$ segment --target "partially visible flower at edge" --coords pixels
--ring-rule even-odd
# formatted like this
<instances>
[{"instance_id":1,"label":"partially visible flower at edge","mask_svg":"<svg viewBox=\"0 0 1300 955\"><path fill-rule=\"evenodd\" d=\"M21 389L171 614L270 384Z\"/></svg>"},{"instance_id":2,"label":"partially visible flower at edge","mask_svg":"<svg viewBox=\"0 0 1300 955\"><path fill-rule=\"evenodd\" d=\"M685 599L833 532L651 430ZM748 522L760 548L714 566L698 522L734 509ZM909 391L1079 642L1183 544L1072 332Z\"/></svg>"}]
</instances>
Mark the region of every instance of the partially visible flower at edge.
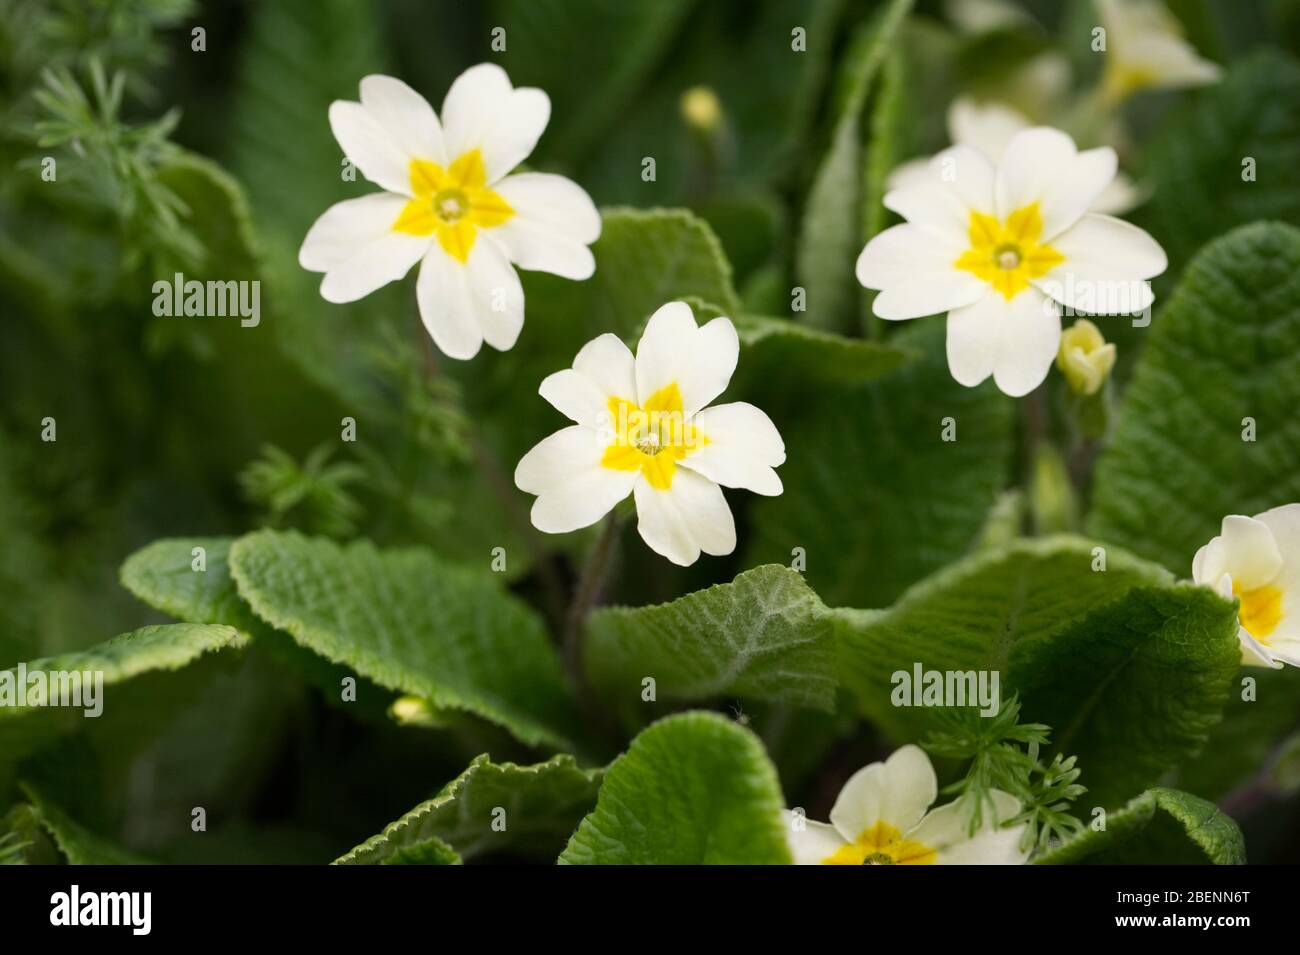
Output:
<instances>
[{"instance_id":1,"label":"partially visible flower at edge","mask_svg":"<svg viewBox=\"0 0 1300 955\"><path fill-rule=\"evenodd\" d=\"M785 461L785 448L779 432L765 413L745 401L706 407L726 389L738 362L739 340L731 320L720 316L698 327L689 304L674 301L657 310L647 324L634 355L613 333L602 334L580 350L571 367L548 376L539 386L541 396L576 423L542 440L520 460L513 477L518 488L537 497L531 509L532 524L545 533L562 533L593 525L630 494L635 498L639 532L648 546L674 563L689 566L703 553L725 556L737 545L734 519L719 485L775 496L784 490L774 469Z\"/></svg>"},{"instance_id":2,"label":"partially visible flower at edge","mask_svg":"<svg viewBox=\"0 0 1300 955\"><path fill-rule=\"evenodd\" d=\"M986 819L974 836L968 831L969 805L960 799L926 812L937 797L937 779L928 756L916 745L904 745L883 762L873 763L858 771L845 784L830 813L830 825L807 820L786 809L783 813L788 844L795 864L861 865L866 864L1024 864L1029 854L1020 847L1025 825L1005 827L1000 823L1015 817L1021 808L1018 800L1006 792L991 790L995 817Z\"/></svg>"},{"instance_id":3,"label":"partially visible flower at edge","mask_svg":"<svg viewBox=\"0 0 1300 955\"><path fill-rule=\"evenodd\" d=\"M397 78L369 75L360 82L360 102L335 101L328 111L332 130L347 157L367 179L386 191L334 204L310 228L298 255L302 267L324 274L320 292L328 302L352 302L403 276L421 261L416 291L420 317L437 347L451 358L470 359L485 343L503 352L515 344L524 321L524 295L515 267L581 280L592 276L596 264L588 246L600 236L601 219L588 194L573 182L559 175L531 172L507 175L532 152L550 117L550 102L543 90L513 87L501 67L486 63L469 68L454 81L444 100L441 119L423 97Z\"/></svg>"},{"instance_id":4,"label":"partially visible flower at edge","mask_svg":"<svg viewBox=\"0 0 1300 955\"><path fill-rule=\"evenodd\" d=\"M1178 21L1159 0L1094 0L1099 18L1106 31L1106 59L1102 83L1103 95L1109 102L1117 102L1138 91L1153 89L1176 89L1203 85L1217 81L1222 73L1218 65L1201 57L1184 38Z\"/></svg>"},{"instance_id":5,"label":"partially visible flower at edge","mask_svg":"<svg viewBox=\"0 0 1300 955\"><path fill-rule=\"evenodd\" d=\"M1230 515L1223 519L1220 533L1197 551L1193 561L1194 582L1211 588L1230 601L1235 596L1240 599L1238 636L1244 665L1280 668L1284 663L1300 667L1300 504L1294 503L1274 508L1254 516Z\"/></svg>"}]
</instances>

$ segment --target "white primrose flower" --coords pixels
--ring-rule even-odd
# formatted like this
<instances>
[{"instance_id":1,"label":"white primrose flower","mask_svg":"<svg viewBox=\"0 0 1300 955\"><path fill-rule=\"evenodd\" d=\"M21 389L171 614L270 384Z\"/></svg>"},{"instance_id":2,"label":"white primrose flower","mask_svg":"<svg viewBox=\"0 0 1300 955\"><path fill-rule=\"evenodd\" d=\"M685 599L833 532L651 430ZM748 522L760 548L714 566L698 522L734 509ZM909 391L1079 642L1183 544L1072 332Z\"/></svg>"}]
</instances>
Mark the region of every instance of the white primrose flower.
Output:
<instances>
[{"instance_id":1,"label":"white primrose flower","mask_svg":"<svg viewBox=\"0 0 1300 955\"><path fill-rule=\"evenodd\" d=\"M1015 134L996 166L973 146L955 145L931 159L929 182L887 192L883 204L907 220L871 238L856 261L856 276L863 286L881 291L872 304L877 317L900 321L947 311L947 356L952 375L961 384L974 387L992 375L1000 390L1015 397L1029 393L1044 380L1057 354L1061 334L1060 307L1087 314L1134 314L1147 309L1154 298L1147 281L1167 267L1165 251L1144 231L1121 220L1088 211L1116 174L1116 153L1106 147L1079 152L1067 133L1038 126Z\"/></svg>"},{"instance_id":2,"label":"white primrose flower","mask_svg":"<svg viewBox=\"0 0 1300 955\"><path fill-rule=\"evenodd\" d=\"M783 440L766 413L745 402L705 407L725 390L738 362L739 340L731 320L720 316L698 327L689 304L674 301L659 308L648 322L634 355L615 334L603 334L582 347L570 368L551 374L540 385L539 394L576 423L541 441L519 461L514 481L522 491L537 495L530 514L535 527L547 533L564 533L594 524L630 494L634 496L640 534L650 548L678 565L691 565L702 552L720 556L734 551L736 539L733 517L719 485L778 496L784 488L774 469L786 460Z\"/></svg>"},{"instance_id":3,"label":"white primrose flower","mask_svg":"<svg viewBox=\"0 0 1300 955\"><path fill-rule=\"evenodd\" d=\"M928 756L916 745L906 745L894 752L886 761L871 764L855 773L844 786L830 813L830 825L807 820L787 810L783 812L788 842L795 864L859 865L864 864L1024 864L1029 855L1019 847L1025 826L1001 827L1000 823L1014 817L1021 809L1018 800L1006 792L991 790L995 818L990 818L986 807L985 821L973 837L967 827L969 807L959 800L926 812L937 796L937 780Z\"/></svg>"},{"instance_id":4,"label":"white primrose flower","mask_svg":"<svg viewBox=\"0 0 1300 955\"><path fill-rule=\"evenodd\" d=\"M1218 65L1202 58L1184 38L1178 21L1159 0L1096 0L1096 9L1106 32L1106 61L1103 83L1105 94L1110 101L1118 101L1137 91L1149 89L1174 89L1203 85L1217 81L1222 73Z\"/></svg>"},{"instance_id":5,"label":"white primrose flower","mask_svg":"<svg viewBox=\"0 0 1300 955\"><path fill-rule=\"evenodd\" d=\"M1253 516L1229 515L1222 520L1221 533L1197 551L1193 563L1194 582L1213 588L1226 598L1239 597L1239 637L1244 665L1280 667L1284 664L1300 666L1300 504L1287 504Z\"/></svg>"},{"instance_id":6,"label":"white primrose flower","mask_svg":"<svg viewBox=\"0 0 1300 955\"><path fill-rule=\"evenodd\" d=\"M524 295L515 267L581 280L591 276L596 265L588 247L600 235L601 219L586 191L562 176L531 172L507 175L532 152L548 121L551 107L547 94L536 88L513 88L502 68L486 63L469 68L452 83L439 116L422 96L395 77L369 75L360 82L360 102L335 101L328 110L332 131L348 158L366 178L386 190L333 205L311 226L298 255L302 267L324 273L321 296L334 303L354 301L405 275L416 262L422 262L416 289L420 315L435 344L449 357L469 360L485 342L503 352L514 346L524 322Z\"/></svg>"},{"instance_id":7,"label":"white primrose flower","mask_svg":"<svg viewBox=\"0 0 1300 955\"><path fill-rule=\"evenodd\" d=\"M980 102L964 96L952 101L947 112L947 126L951 142L956 145L968 145L978 150L995 165L999 163L1012 139L1020 132L1033 126L1032 122L1020 112L1008 105L994 101ZM1132 209L1143 200L1144 194L1127 174L1119 171L1091 204L1089 211L1102 214L1117 215ZM931 159L927 157L910 160L895 168L888 177L887 188L893 190L925 185L932 181Z\"/></svg>"}]
</instances>

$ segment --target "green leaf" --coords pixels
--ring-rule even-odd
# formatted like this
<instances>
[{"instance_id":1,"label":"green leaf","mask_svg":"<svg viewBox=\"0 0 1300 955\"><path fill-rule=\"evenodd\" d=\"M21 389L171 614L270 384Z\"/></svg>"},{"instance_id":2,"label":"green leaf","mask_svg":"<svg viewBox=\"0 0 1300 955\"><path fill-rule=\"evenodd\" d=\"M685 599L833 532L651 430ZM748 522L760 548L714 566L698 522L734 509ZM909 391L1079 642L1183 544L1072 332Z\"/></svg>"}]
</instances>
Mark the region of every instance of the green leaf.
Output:
<instances>
[{"instance_id":1,"label":"green leaf","mask_svg":"<svg viewBox=\"0 0 1300 955\"><path fill-rule=\"evenodd\" d=\"M741 574L733 582L714 586L660 606L602 608L589 617L585 659L590 682L622 712L641 706L642 680L653 677L658 699L696 701L735 696L763 701L788 703L830 711L835 703L834 650L831 627L821 600L794 570L769 564Z\"/></svg>"},{"instance_id":2,"label":"green leaf","mask_svg":"<svg viewBox=\"0 0 1300 955\"><path fill-rule=\"evenodd\" d=\"M836 610L839 672L859 711L899 741L919 739L933 724L933 710L893 705L894 673L912 673L918 664L928 671L1000 671L1002 698L1019 693L1024 719L1053 727L1053 747L1078 757L1091 798L1109 807L1159 779L1161 774L1196 753L1219 717L1239 661L1234 606L1205 588L1174 584L1164 569L1112 549L1106 554L1106 571L1093 571L1094 544L1074 537L1022 539L1001 550L980 552L914 587L889 611Z\"/></svg>"},{"instance_id":3,"label":"green leaf","mask_svg":"<svg viewBox=\"0 0 1300 955\"><path fill-rule=\"evenodd\" d=\"M239 592L263 621L290 634L299 644L390 689L423 697L436 708L464 710L504 727L529 744L569 749L580 732L556 657L539 616L485 574L443 562L426 549L379 550L367 541L345 546L291 532L260 531L237 540L228 557Z\"/></svg>"},{"instance_id":4,"label":"green leaf","mask_svg":"<svg viewBox=\"0 0 1300 955\"><path fill-rule=\"evenodd\" d=\"M1231 228L1264 219L1279 219L1300 225L1300 64L1290 57L1269 50L1232 65L1221 82L1197 92L1195 102L1169 125L1150 146L1143 173L1158 188L1146 206L1139 211L1139 222L1162 242L1171 264L1163 284L1170 283L1202 247ZM1246 158L1254 159L1254 179L1243 179ZM1213 197L1213 201L1187 201L1191 196Z\"/></svg>"},{"instance_id":5,"label":"green leaf","mask_svg":"<svg viewBox=\"0 0 1300 955\"><path fill-rule=\"evenodd\" d=\"M1174 789L1152 788L1135 797L1122 808L1106 815L1106 829L1099 831L1088 828L1071 840L1039 857L1036 862L1043 865L1064 864L1172 864L1177 865L1200 864L1236 865L1246 863L1245 845L1237 823L1210 802Z\"/></svg>"},{"instance_id":6,"label":"green leaf","mask_svg":"<svg viewBox=\"0 0 1300 955\"><path fill-rule=\"evenodd\" d=\"M805 399L811 385L854 386L877 379L899 368L918 357L914 350L897 344L844 337L783 319L752 315L741 315L733 318L743 350L731 390L744 394L766 408L774 396Z\"/></svg>"},{"instance_id":7,"label":"green leaf","mask_svg":"<svg viewBox=\"0 0 1300 955\"><path fill-rule=\"evenodd\" d=\"M181 669L208 653L240 644L241 639L237 631L228 626L178 624L146 627L111 639L87 650L26 662L26 674L37 672L102 673L104 696L97 701L107 712L113 708L111 689L144 674ZM6 769L50 739L79 727L87 707L55 707L24 705L0 705L0 781L4 778ZM7 671L9 680L17 681L17 668Z\"/></svg>"},{"instance_id":8,"label":"green leaf","mask_svg":"<svg viewBox=\"0 0 1300 955\"><path fill-rule=\"evenodd\" d=\"M511 763L493 764L486 753L475 758L466 771L446 785L436 797L420 804L376 835L339 858L335 864L382 864L433 860L446 865L444 847L450 850L457 861L495 853L550 859L555 857L586 812L594 805L603 771L580 769L571 756L559 755L546 762L526 767Z\"/></svg>"},{"instance_id":9,"label":"green leaf","mask_svg":"<svg viewBox=\"0 0 1300 955\"><path fill-rule=\"evenodd\" d=\"M715 713L691 712L665 718L643 731L608 769L595 809L584 819L558 860L562 864L787 864L790 860L780 813L784 804L777 775L756 736Z\"/></svg>"},{"instance_id":10,"label":"green leaf","mask_svg":"<svg viewBox=\"0 0 1300 955\"><path fill-rule=\"evenodd\" d=\"M30 802L36 817L70 865L114 865L147 864L151 861L128 852L83 826L47 799L32 786L24 785L23 790Z\"/></svg>"},{"instance_id":11,"label":"green leaf","mask_svg":"<svg viewBox=\"0 0 1300 955\"><path fill-rule=\"evenodd\" d=\"M864 202L865 174L863 117L873 83L911 7L913 0L892 0L885 12L855 39L846 65L848 93L837 118L829 151L819 166L806 205L796 257L796 275L808 294L807 322L822 328L844 332L858 330L857 309L860 290L854 275L854 265L864 243Z\"/></svg>"},{"instance_id":12,"label":"green leaf","mask_svg":"<svg viewBox=\"0 0 1300 955\"><path fill-rule=\"evenodd\" d=\"M119 572L123 586L147 605L187 623L230 625L254 640L256 646L304 677L332 702L337 700L342 678L352 673L345 667L339 666L295 642L291 637L260 620L239 594L229 569L229 552L234 539L226 537L199 537L158 540L128 557ZM385 712L389 693L371 694L359 686L356 702L347 704L373 715ZM194 570L194 548L202 548L206 570Z\"/></svg>"},{"instance_id":13,"label":"green leaf","mask_svg":"<svg viewBox=\"0 0 1300 955\"><path fill-rule=\"evenodd\" d=\"M1012 404L989 383L972 390L955 383L946 365L942 320L920 320L892 337L889 344L923 356L920 360L865 386L853 388L809 387L798 404L769 406L758 394L753 399L771 415L787 444L787 461L779 470L785 489L780 497L753 500L750 509L753 535L743 563L789 563L796 548L802 548L808 581L827 603L866 607L890 605L908 585L961 557L975 540L1006 481L1012 455ZM944 440L948 418L952 419L956 440Z\"/></svg>"},{"instance_id":14,"label":"green leaf","mask_svg":"<svg viewBox=\"0 0 1300 955\"><path fill-rule=\"evenodd\" d=\"M1217 535L1224 515L1253 514L1300 498L1300 469L1294 468L1294 450L1300 442L1300 314L1300 230L1286 224L1262 223L1239 228L1212 243L1188 266L1175 293L1156 319L1116 421L1113 437L1098 463L1088 532L1186 573L1197 549ZM1254 421L1255 440L1242 440L1250 418Z\"/></svg>"}]
</instances>

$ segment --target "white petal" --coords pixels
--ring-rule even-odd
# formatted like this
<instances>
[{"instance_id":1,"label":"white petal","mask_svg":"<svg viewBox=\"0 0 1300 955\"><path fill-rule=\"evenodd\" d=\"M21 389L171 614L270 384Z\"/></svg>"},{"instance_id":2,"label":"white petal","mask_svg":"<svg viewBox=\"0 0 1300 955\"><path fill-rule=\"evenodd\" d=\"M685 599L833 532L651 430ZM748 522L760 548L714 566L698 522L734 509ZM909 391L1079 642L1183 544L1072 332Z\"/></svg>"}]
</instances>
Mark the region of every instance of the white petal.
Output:
<instances>
[{"instance_id":1,"label":"white petal","mask_svg":"<svg viewBox=\"0 0 1300 955\"><path fill-rule=\"evenodd\" d=\"M1052 241L1052 246L1065 257L1062 263L1034 282L1038 288L1060 303L1087 314L1112 315L1136 314L1148 308L1154 299L1146 280L1163 272L1168 265L1165 252L1147 232L1122 220L1089 212L1074 225Z\"/></svg>"},{"instance_id":2,"label":"white petal","mask_svg":"<svg viewBox=\"0 0 1300 955\"><path fill-rule=\"evenodd\" d=\"M953 143L972 146L995 163L1001 158L1007 147L1016 134L1032 125L1025 116L1007 105L995 102L979 103L966 95L953 101L947 113L947 122L950 138Z\"/></svg>"},{"instance_id":3,"label":"white petal","mask_svg":"<svg viewBox=\"0 0 1300 955\"><path fill-rule=\"evenodd\" d=\"M638 344L635 361L638 404L644 404L653 394L676 382L682 396L684 416L691 417L725 390L736 367L739 350L738 335L729 318L717 317L702 326L697 326L691 307L683 302L671 302L660 307L650 318Z\"/></svg>"},{"instance_id":4,"label":"white petal","mask_svg":"<svg viewBox=\"0 0 1300 955\"><path fill-rule=\"evenodd\" d=\"M841 791L830 814L831 823L847 841L854 841L866 830L882 821L905 834L913 829L937 796L937 780L928 756L919 747L910 744L897 749L884 763L873 763L854 774Z\"/></svg>"},{"instance_id":5,"label":"white petal","mask_svg":"<svg viewBox=\"0 0 1300 955\"><path fill-rule=\"evenodd\" d=\"M933 180L930 170L930 163L931 157L922 157L905 161L893 169L888 175L885 183L887 192L918 187L925 187L931 185Z\"/></svg>"},{"instance_id":6,"label":"white petal","mask_svg":"<svg viewBox=\"0 0 1300 955\"><path fill-rule=\"evenodd\" d=\"M392 193L382 192L343 201L333 205L320 216L308 231L299 252L299 264L310 271L325 272L344 263L374 241L389 234L408 201L406 197Z\"/></svg>"},{"instance_id":7,"label":"white petal","mask_svg":"<svg viewBox=\"0 0 1300 955\"><path fill-rule=\"evenodd\" d=\"M429 248L431 239L393 231L391 227L406 202L404 197L386 193L336 203L320 217L308 232L299 253L299 263L309 270L326 272L321 284L321 294L328 302L342 303L358 300L390 282L401 279Z\"/></svg>"},{"instance_id":8,"label":"white petal","mask_svg":"<svg viewBox=\"0 0 1300 955\"><path fill-rule=\"evenodd\" d=\"M383 75L369 75L362 79L360 85L361 103L380 127L397 146L412 159L422 159L445 165L447 160L445 153L441 126L433 109L426 99L401 80Z\"/></svg>"},{"instance_id":9,"label":"white petal","mask_svg":"<svg viewBox=\"0 0 1300 955\"><path fill-rule=\"evenodd\" d=\"M561 176L541 173L523 173L505 178L494 188L517 213L492 233L506 248L512 260L521 268L547 272L576 280L584 280L594 274L595 258L587 247L600 236L602 218L586 192L570 180Z\"/></svg>"},{"instance_id":10,"label":"white petal","mask_svg":"<svg viewBox=\"0 0 1300 955\"><path fill-rule=\"evenodd\" d=\"M1219 582L1225 575L1229 576L1228 594L1231 594L1231 581L1227 569L1226 557L1221 536L1217 536L1198 550L1194 556L1192 566L1192 579L1197 583L1217 590Z\"/></svg>"},{"instance_id":11,"label":"white petal","mask_svg":"<svg viewBox=\"0 0 1300 955\"><path fill-rule=\"evenodd\" d=\"M763 411L748 403L736 402L706 408L693 419L694 425L707 440L707 444L684 457L680 464L725 487L742 488L764 495L779 495L782 491L782 482L773 469L785 461L785 448L782 438L771 420Z\"/></svg>"},{"instance_id":12,"label":"white petal","mask_svg":"<svg viewBox=\"0 0 1300 955\"><path fill-rule=\"evenodd\" d=\"M782 810L782 817L787 836L787 842L795 865L816 865L820 864L844 845L845 841L831 825L804 819L802 831L795 829L795 815L788 810Z\"/></svg>"},{"instance_id":13,"label":"white petal","mask_svg":"<svg viewBox=\"0 0 1300 955\"><path fill-rule=\"evenodd\" d=\"M701 552L717 556L732 553L736 542L734 518L718 484L678 466L668 489L658 491L643 476L637 475L634 492L638 516L638 529L643 539L651 549L678 565L688 566L697 560Z\"/></svg>"},{"instance_id":14,"label":"white petal","mask_svg":"<svg viewBox=\"0 0 1300 955\"><path fill-rule=\"evenodd\" d=\"M1000 390L1014 397L1022 396L1037 387L1046 377L1058 350L1061 331L1058 307L1034 288L1027 288L1008 301L999 293L991 291L976 303L949 313L947 329L947 353L950 370L955 380L969 387L976 386L992 374Z\"/></svg>"},{"instance_id":15,"label":"white petal","mask_svg":"<svg viewBox=\"0 0 1300 955\"><path fill-rule=\"evenodd\" d=\"M1024 827L1000 828L1000 824L1014 817L1020 810L1020 802L1008 793L990 789L993 805L982 806L982 825L972 837L968 829L970 803L960 799L937 808L926 816L906 837L936 851L936 864L1024 864L1029 854L1019 848L1019 842L1024 833Z\"/></svg>"},{"instance_id":16,"label":"white petal","mask_svg":"<svg viewBox=\"0 0 1300 955\"><path fill-rule=\"evenodd\" d=\"M1264 667L1277 669L1282 667L1284 661L1279 659L1272 648L1261 643L1253 637L1245 627L1239 626L1238 633L1239 643L1242 653L1242 666ZM1295 665L1300 665L1294 660L1284 662L1291 662Z\"/></svg>"},{"instance_id":17,"label":"white petal","mask_svg":"<svg viewBox=\"0 0 1300 955\"><path fill-rule=\"evenodd\" d=\"M605 395L631 401L636 398L635 358L623 341L612 333L606 333L589 342L580 350L573 363L573 368L597 384Z\"/></svg>"},{"instance_id":18,"label":"white petal","mask_svg":"<svg viewBox=\"0 0 1300 955\"><path fill-rule=\"evenodd\" d=\"M1061 329L1059 310L1055 304L1033 289L1026 289L1013 299L1004 313L999 344L993 372L995 382L1000 390L1013 397L1022 396L1034 390L1047 376L1059 348Z\"/></svg>"},{"instance_id":19,"label":"white petal","mask_svg":"<svg viewBox=\"0 0 1300 955\"><path fill-rule=\"evenodd\" d=\"M519 462L514 477L516 485L525 492L538 495L531 512L532 523L545 533L562 533L588 526L598 521L630 493L639 472L616 470L604 467L599 463L607 445L595 430L574 424L549 436L528 452Z\"/></svg>"},{"instance_id":20,"label":"white petal","mask_svg":"<svg viewBox=\"0 0 1300 955\"><path fill-rule=\"evenodd\" d=\"M1106 215L1119 215L1129 211L1141 204L1148 196L1148 191L1135 183L1132 178L1122 172L1118 172L1112 181L1099 195L1090 208L1091 212Z\"/></svg>"},{"instance_id":21,"label":"white petal","mask_svg":"<svg viewBox=\"0 0 1300 955\"><path fill-rule=\"evenodd\" d=\"M903 224L886 229L871 239L857 258L855 273L858 280L864 287L881 290L873 302L873 311L879 317L890 320L910 319L943 312L976 302L990 287L971 273L956 268L954 264L965 248L962 242L917 225Z\"/></svg>"},{"instance_id":22,"label":"white petal","mask_svg":"<svg viewBox=\"0 0 1300 955\"><path fill-rule=\"evenodd\" d=\"M478 314L478 299L471 286L469 269L449 255L435 242L424 257L417 283L417 301L422 321L439 350L449 357L465 361L475 356L481 348L483 337L482 322Z\"/></svg>"},{"instance_id":23,"label":"white petal","mask_svg":"<svg viewBox=\"0 0 1300 955\"><path fill-rule=\"evenodd\" d=\"M465 264L470 274L470 288L477 300L477 312L484 341L493 348L504 351L513 347L521 331L524 319L524 293L517 273L493 234L481 229Z\"/></svg>"},{"instance_id":24,"label":"white petal","mask_svg":"<svg viewBox=\"0 0 1300 955\"><path fill-rule=\"evenodd\" d=\"M608 396L604 394L594 381L569 367L548 375L540 384L538 392L547 402L576 423L600 430L607 428L609 415L607 408Z\"/></svg>"},{"instance_id":25,"label":"white petal","mask_svg":"<svg viewBox=\"0 0 1300 955\"><path fill-rule=\"evenodd\" d=\"M1283 560L1277 542L1269 525L1256 519L1240 515L1231 515L1223 519L1221 534L1228 573L1232 575L1233 583L1243 590L1252 590L1271 583L1282 568Z\"/></svg>"},{"instance_id":26,"label":"white petal","mask_svg":"<svg viewBox=\"0 0 1300 955\"><path fill-rule=\"evenodd\" d=\"M413 195L410 183L410 162L412 157L400 143L394 140L373 115L361 103L349 101L334 101L328 112L331 128L345 155L361 172L366 178L390 192L408 196Z\"/></svg>"},{"instance_id":27,"label":"white petal","mask_svg":"<svg viewBox=\"0 0 1300 955\"><path fill-rule=\"evenodd\" d=\"M444 100L442 118L447 154L453 159L476 147L481 152L489 184L495 183L529 156L545 128L550 117L550 100L542 90L533 88L513 88L505 71L495 64L483 63L468 69L454 81Z\"/></svg>"},{"instance_id":28,"label":"white petal","mask_svg":"<svg viewBox=\"0 0 1300 955\"><path fill-rule=\"evenodd\" d=\"M1078 152L1072 139L1061 131L1045 127L1035 127L1018 133L1008 146L997 169L995 192L999 218L1004 220L1012 213L1034 202L1038 202L1043 223L1040 241L1048 242L1078 221L1115 176L1117 169L1116 153L1108 147Z\"/></svg>"},{"instance_id":29,"label":"white petal","mask_svg":"<svg viewBox=\"0 0 1300 955\"><path fill-rule=\"evenodd\" d=\"M956 145L936 155L929 163L930 181L925 184L888 192L883 199L884 205L914 225L922 225L963 246L967 243L972 209L986 215L994 212L994 168L988 159L971 145Z\"/></svg>"},{"instance_id":30,"label":"white petal","mask_svg":"<svg viewBox=\"0 0 1300 955\"><path fill-rule=\"evenodd\" d=\"M1028 853L1019 847L1026 828L1022 825L1009 828L983 830L974 838L956 844L937 854L934 864L943 865L1022 865L1028 861Z\"/></svg>"},{"instance_id":31,"label":"white petal","mask_svg":"<svg viewBox=\"0 0 1300 955\"><path fill-rule=\"evenodd\" d=\"M968 387L975 387L992 375L999 349L1001 330L1001 319L1006 307L1005 301L999 293L989 289L986 295L973 304L948 312L946 348L950 372L956 381Z\"/></svg>"}]
</instances>

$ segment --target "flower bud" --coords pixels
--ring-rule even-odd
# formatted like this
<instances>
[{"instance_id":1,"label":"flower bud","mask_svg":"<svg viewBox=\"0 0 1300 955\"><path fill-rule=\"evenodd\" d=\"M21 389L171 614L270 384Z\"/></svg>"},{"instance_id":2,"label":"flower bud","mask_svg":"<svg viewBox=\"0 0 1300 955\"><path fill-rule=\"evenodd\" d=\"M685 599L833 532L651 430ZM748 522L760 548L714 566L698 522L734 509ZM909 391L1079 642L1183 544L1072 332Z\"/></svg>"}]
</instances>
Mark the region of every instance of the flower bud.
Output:
<instances>
[{"instance_id":1,"label":"flower bud","mask_svg":"<svg viewBox=\"0 0 1300 955\"><path fill-rule=\"evenodd\" d=\"M1116 345L1106 342L1099 329L1087 319L1079 319L1074 325L1063 332L1056 362L1057 366L1066 378L1072 390L1082 395L1091 396L1099 391L1113 368L1116 358Z\"/></svg>"}]
</instances>

